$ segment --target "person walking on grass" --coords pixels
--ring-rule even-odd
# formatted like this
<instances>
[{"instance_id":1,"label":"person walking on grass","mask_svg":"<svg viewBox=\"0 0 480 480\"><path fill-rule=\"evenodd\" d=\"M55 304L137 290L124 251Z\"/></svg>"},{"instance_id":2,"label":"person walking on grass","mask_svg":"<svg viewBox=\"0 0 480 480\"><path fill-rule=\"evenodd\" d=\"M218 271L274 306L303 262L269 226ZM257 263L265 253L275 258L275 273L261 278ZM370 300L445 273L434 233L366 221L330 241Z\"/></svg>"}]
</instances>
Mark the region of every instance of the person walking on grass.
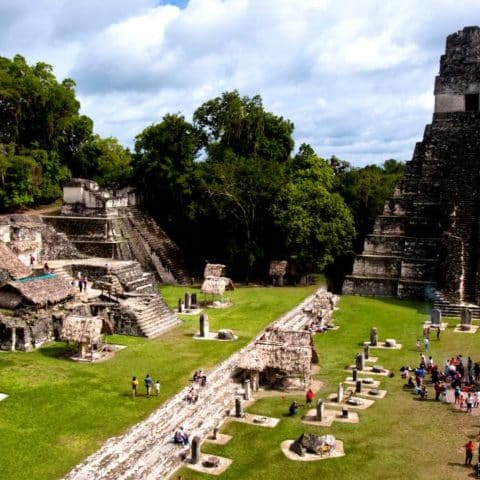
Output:
<instances>
[{"instance_id":1,"label":"person walking on grass","mask_svg":"<svg viewBox=\"0 0 480 480\"><path fill-rule=\"evenodd\" d=\"M429 341L428 337L425 337L423 342L424 344L424 350L427 352L429 349Z\"/></svg>"},{"instance_id":2,"label":"person walking on grass","mask_svg":"<svg viewBox=\"0 0 480 480\"><path fill-rule=\"evenodd\" d=\"M160 392L160 384L159 380L157 380L154 385L155 390L156 394L156 396L159 396Z\"/></svg>"},{"instance_id":3,"label":"person walking on grass","mask_svg":"<svg viewBox=\"0 0 480 480\"><path fill-rule=\"evenodd\" d=\"M306 393L306 405L309 406L310 406L314 397L314 393L311 388Z\"/></svg>"},{"instance_id":4,"label":"person walking on grass","mask_svg":"<svg viewBox=\"0 0 480 480\"><path fill-rule=\"evenodd\" d=\"M149 374L147 374L144 380L145 387L146 389L146 393L149 398L151 390L152 384L152 379Z\"/></svg>"},{"instance_id":5,"label":"person walking on grass","mask_svg":"<svg viewBox=\"0 0 480 480\"><path fill-rule=\"evenodd\" d=\"M139 383L138 378L137 380L136 376L133 376L131 382L132 393L132 397L135 398L137 394L137 391Z\"/></svg>"},{"instance_id":6,"label":"person walking on grass","mask_svg":"<svg viewBox=\"0 0 480 480\"><path fill-rule=\"evenodd\" d=\"M473 443L470 439L467 444L464 445L466 455L465 460L465 465L471 465L473 457L474 444Z\"/></svg>"}]
</instances>

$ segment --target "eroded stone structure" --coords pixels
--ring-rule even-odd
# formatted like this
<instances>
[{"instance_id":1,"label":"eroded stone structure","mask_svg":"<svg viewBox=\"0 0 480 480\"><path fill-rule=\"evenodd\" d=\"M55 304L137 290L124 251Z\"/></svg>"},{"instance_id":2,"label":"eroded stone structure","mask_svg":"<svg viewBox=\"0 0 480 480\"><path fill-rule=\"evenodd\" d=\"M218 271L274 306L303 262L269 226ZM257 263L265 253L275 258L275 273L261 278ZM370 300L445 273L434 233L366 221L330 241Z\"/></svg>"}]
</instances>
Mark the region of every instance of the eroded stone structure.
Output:
<instances>
[{"instance_id":1,"label":"eroded stone structure","mask_svg":"<svg viewBox=\"0 0 480 480\"><path fill-rule=\"evenodd\" d=\"M441 292L443 302L438 305L443 311L447 304L480 303L480 239L479 234L480 168L480 27L468 27L447 37L445 56L441 56L439 73L435 81L435 107L432 123L426 127L422 142L417 143L412 160L408 162L404 176L396 187L392 198L385 203L383 214L376 218L373 233L366 238L363 253L356 258L352 273L344 282L344 293L387 296L406 298L424 298L426 292L435 288ZM448 313L458 314L457 310Z\"/></svg>"},{"instance_id":2,"label":"eroded stone structure","mask_svg":"<svg viewBox=\"0 0 480 480\"><path fill-rule=\"evenodd\" d=\"M180 249L149 215L138 208L136 195L130 187L117 190L102 189L96 182L86 179L72 178L63 188L63 203L61 215L46 215L42 218L57 230L65 233L73 245L84 254L90 256L123 260L137 260L145 271L153 272L161 282L186 284L190 282L190 277L185 266Z\"/></svg>"}]
</instances>

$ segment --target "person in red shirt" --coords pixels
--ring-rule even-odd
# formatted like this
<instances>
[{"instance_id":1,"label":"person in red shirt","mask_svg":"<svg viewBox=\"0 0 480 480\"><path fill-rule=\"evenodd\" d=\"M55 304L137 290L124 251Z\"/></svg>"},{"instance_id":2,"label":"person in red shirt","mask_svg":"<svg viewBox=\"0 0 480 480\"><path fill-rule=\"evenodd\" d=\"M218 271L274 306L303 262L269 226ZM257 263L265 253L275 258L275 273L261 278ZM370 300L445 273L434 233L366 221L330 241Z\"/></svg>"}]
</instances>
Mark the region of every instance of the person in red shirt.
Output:
<instances>
[{"instance_id":1,"label":"person in red shirt","mask_svg":"<svg viewBox=\"0 0 480 480\"><path fill-rule=\"evenodd\" d=\"M474 444L473 443L470 439L466 445L465 443L465 453L466 451L465 465L471 465L473 457Z\"/></svg>"},{"instance_id":2,"label":"person in red shirt","mask_svg":"<svg viewBox=\"0 0 480 480\"><path fill-rule=\"evenodd\" d=\"M306 393L306 405L311 405L312 401L314 397L314 393L310 388Z\"/></svg>"}]
</instances>

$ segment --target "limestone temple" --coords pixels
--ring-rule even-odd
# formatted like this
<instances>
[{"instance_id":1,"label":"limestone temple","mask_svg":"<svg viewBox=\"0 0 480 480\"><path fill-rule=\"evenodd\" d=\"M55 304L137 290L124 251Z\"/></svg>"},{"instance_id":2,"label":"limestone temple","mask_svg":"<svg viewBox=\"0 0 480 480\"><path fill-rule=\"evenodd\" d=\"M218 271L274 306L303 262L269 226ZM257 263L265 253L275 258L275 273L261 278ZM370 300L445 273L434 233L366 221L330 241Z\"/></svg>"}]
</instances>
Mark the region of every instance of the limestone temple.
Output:
<instances>
[{"instance_id":1,"label":"limestone temple","mask_svg":"<svg viewBox=\"0 0 480 480\"><path fill-rule=\"evenodd\" d=\"M356 257L352 273L344 281L343 292L351 294L388 296L403 298L424 298L433 295L437 307L450 314L459 314L459 305L471 304L475 317L479 313L474 305L480 304L480 212L479 208L480 194L480 27L466 27L447 37L445 54L441 57L439 74L435 80L435 104L432 123L426 126L422 141L416 144L412 160L407 163L405 175L396 186L393 195L385 204L383 213L376 218L372 234L367 236L362 254Z\"/></svg>"},{"instance_id":2,"label":"limestone temple","mask_svg":"<svg viewBox=\"0 0 480 480\"><path fill-rule=\"evenodd\" d=\"M151 217L138 208L136 195L130 188L115 191L103 190L92 180L73 179L64 186L64 200L60 215L29 215L13 214L0 216L0 349L17 350L29 350L52 340L81 340L83 358L88 343L93 360L94 348L101 348L99 340L101 332L154 337L180 323L180 319L171 311L158 293L158 282L187 283L190 278L183 263L180 250ZM80 278L88 281L88 292L79 288Z\"/></svg>"}]
</instances>

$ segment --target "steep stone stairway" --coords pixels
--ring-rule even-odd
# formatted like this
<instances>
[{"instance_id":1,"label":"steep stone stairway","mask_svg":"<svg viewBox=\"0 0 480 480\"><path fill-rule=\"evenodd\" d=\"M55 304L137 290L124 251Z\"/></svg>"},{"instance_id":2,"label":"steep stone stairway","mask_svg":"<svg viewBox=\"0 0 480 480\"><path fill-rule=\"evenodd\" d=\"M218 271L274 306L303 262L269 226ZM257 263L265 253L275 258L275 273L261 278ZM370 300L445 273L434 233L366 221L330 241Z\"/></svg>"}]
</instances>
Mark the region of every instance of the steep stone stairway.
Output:
<instances>
[{"instance_id":1,"label":"steep stone stairway","mask_svg":"<svg viewBox=\"0 0 480 480\"><path fill-rule=\"evenodd\" d=\"M164 268L172 272L173 276L179 284L189 284L191 280L183 261L183 256L179 248L158 225L153 219L144 213L137 209L132 208L129 212L129 219L137 234L141 236L146 243L148 244L152 251L156 253Z\"/></svg>"},{"instance_id":2,"label":"steep stone stairway","mask_svg":"<svg viewBox=\"0 0 480 480\"><path fill-rule=\"evenodd\" d=\"M101 449L89 457L66 476L64 480L157 480L169 478L173 471L181 465L181 455L187 453L186 449L172 443L174 431L182 426L189 433L191 438L196 435L203 439L226 419L228 411L234 408L234 401L241 387L233 381L232 376L242 356L261 335L260 333L252 342L207 373L208 380L205 387L199 387L199 398L197 403L189 405L184 401L190 385L165 403L145 420L134 426L124 435L112 438L105 442ZM286 325L303 313L303 308L313 306L313 294L294 309L277 320L274 325L278 327Z\"/></svg>"},{"instance_id":3,"label":"steep stone stairway","mask_svg":"<svg viewBox=\"0 0 480 480\"><path fill-rule=\"evenodd\" d=\"M166 331L181 323L181 320L170 310L161 297L155 296L140 298L130 298L125 301L126 304L135 315L137 324L144 335L149 338L153 338L157 337Z\"/></svg>"}]
</instances>

